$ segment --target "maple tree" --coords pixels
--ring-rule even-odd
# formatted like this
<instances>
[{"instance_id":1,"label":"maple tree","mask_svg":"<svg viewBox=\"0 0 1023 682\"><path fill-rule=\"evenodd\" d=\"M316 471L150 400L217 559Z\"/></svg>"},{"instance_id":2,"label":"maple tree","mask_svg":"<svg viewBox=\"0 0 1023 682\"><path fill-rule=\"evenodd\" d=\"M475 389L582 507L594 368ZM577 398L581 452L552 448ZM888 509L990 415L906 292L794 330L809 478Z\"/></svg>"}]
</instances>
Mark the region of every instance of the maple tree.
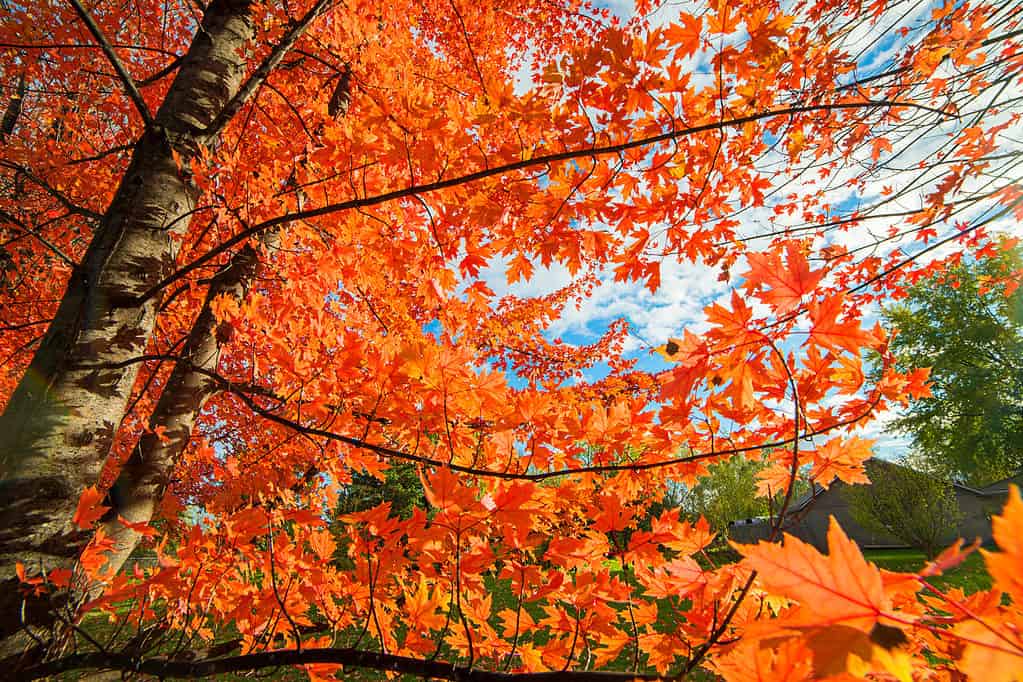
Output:
<instances>
[{"instance_id":1,"label":"maple tree","mask_svg":"<svg viewBox=\"0 0 1023 682\"><path fill-rule=\"evenodd\" d=\"M703 665L733 680L876 674L898 677L1023 674L1022 503L1015 490L993 530L1001 551L984 555L996 588L972 595L934 590L927 579L963 559L957 546L914 575L880 572L834 525L827 556L793 538L742 548L742 561L713 566L702 553L714 534L670 509L637 528L667 479L694 484L710 465L740 455L770 461L757 480L782 520L801 468L819 484L862 481L871 445L854 432L874 414L928 393L926 368L897 369L871 307L969 254L984 260L1008 246L997 228L1023 217L1012 139L1019 127L1020 13L1019 4L715 0L681 11L642 1L626 23L582 1L338 3L332 0L92 3L38 0L7 6L0 30L3 153L0 420L0 656L25 679L92 667L188 677L297 664L318 680L351 666L457 679L504 679L550 671L567 678L679 676ZM678 263L716 272L731 294L706 306L706 325L652 343L666 364L631 354L628 320L616 320L583 344L551 337L552 324L608 284L639 284L654 298ZM414 464L429 508L399 516L385 503L332 518L339 492L356 475L383 479L392 464ZM554 266L569 273L565 287L498 295ZM81 623L101 611L118 625L109 640L96 640ZM157 552L157 567L121 569L140 541ZM496 611L490 585L508 583L516 607ZM882 358L876 381L862 366L868 352Z\"/></svg>"}]
</instances>

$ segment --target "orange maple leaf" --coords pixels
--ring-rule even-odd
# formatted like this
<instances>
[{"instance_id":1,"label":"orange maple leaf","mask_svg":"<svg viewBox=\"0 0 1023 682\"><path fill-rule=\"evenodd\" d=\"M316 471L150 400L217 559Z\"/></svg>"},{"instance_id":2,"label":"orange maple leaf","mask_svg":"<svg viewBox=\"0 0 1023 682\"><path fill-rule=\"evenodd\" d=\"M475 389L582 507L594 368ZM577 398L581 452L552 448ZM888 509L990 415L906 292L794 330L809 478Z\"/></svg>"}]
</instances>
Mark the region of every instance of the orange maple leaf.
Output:
<instances>
[{"instance_id":1,"label":"orange maple leaf","mask_svg":"<svg viewBox=\"0 0 1023 682\"><path fill-rule=\"evenodd\" d=\"M422 471L420 475L425 497L431 506L439 510L464 510L475 506L476 499L473 491L465 486L463 482L456 474L446 467L440 467L431 476Z\"/></svg>"},{"instance_id":2,"label":"orange maple leaf","mask_svg":"<svg viewBox=\"0 0 1023 682\"><path fill-rule=\"evenodd\" d=\"M332 537L330 532L326 530L320 530L311 532L308 539L310 546L319 558L324 561L329 561L333 555L336 548L336 543Z\"/></svg>"},{"instance_id":3,"label":"orange maple leaf","mask_svg":"<svg viewBox=\"0 0 1023 682\"><path fill-rule=\"evenodd\" d=\"M524 632L536 628L536 623L526 609L522 608L514 610L505 607L498 615L503 627L505 637L513 637L518 633Z\"/></svg>"},{"instance_id":4,"label":"orange maple leaf","mask_svg":"<svg viewBox=\"0 0 1023 682\"><path fill-rule=\"evenodd\" d=\"M794 637L784 640L742 641L722 656L714 661L714 670L720 674L729 682L766 682L778 680L785 680L789 682L812 679L813 673L811 654L804 643Z\"/></svg>"},{"instance_id":5,"label":"orange maple leaf","mask_svg":"<svg viewBox=\"0 0 1023 682\"><path fill-rule=\"evenodd\" d=\"M848 439L835 438L813 453L814 463L810 476L815 482L826 488L836 478L848 484L869 483L862 464L872 456L874 441L857 437L852 437Z\"/></svg>"},{"instance_id":6,"label":"orange maple leaf","mask_svg":"<svg viewBox=\"0 0 1023 682\"><path fill-rule=\"evenodd\" d=\"M825 273L823 269L810 270L808 261L795 244L788 244L786 248L785 265L777 252L755 253L746 254L751 270L746 274L747 285L750 289L763 285L769 288L760 294L760 298L773 306L778 314L784 314L798 307L804 295L812 292Z\"/></svg>"},{"instance_id":7,"label":"orange maple leaf","mask_svg":"<svg viewBox=\"0 0 1023 682\"><path fill-rule=\"evenodd\" d=\"M873 331L863 329L858 319L852 318L840 322L838 318L842 311L842 299L837 296L829 296L819 302L814 301L809 304L809 313L813 324L809 339L822 347L832 350L844 350L858 356L863 348L875 348L880 341Z\"/></svg>"},{"instance_id":8,"label":"orange maple leaf","mask_svg":"<svg viewBox=\"0 0 1023 682\"><path fill-rule=\"evenodd\" d=\"M1010 487L1009 496L1002 514L992 518L993 536L1001 552L990 552L982 550L989 573L998 587L1011 595L1015 603L1023 605L1023 500L1018 487L1014 485Z\"/></svg>"},{"instance_id":9,"label":"orange maple leaf","mask_svg":"<svg viewBox=\"0 0 1023 682\"><path fill-rule=\"evenodd\" d=\"M506 272L506 277L508 284L513 284L519 280L528 281L532 276L534 267L531 261L523 255L516 255L508 264Z\"/></svg>"},{"instance_id":10,"label":"orange maple leaf","mask_svg":"<svg viewBox=\"0 0 1023 682\"><path fill-rule=\"evenodd\" d=\"M738 10L730 3L725 0L718 0L716 11L708 13L708 23L711 33L729 34L735 31L742 19Z\"/></svg>"},{"instance_id":11,"label":"orange maple leaf","mask_svg":"<svg viewBox=\"0 0 1023 682\"><path fill-rule=\"evenodd\" d=\"M594 521L594 527L603 532L618 531L628 528L633 522L634 511L621 505L621 499L616 494L601 495L599 505Z\"/></svg>"},{"instance_id":12,"label":"orange maple leaf","mask_svg":"<svg viewBox=\"0 0 1023 682\"><path fill-rule=\"evenodd\" d=\"M775 495L780 491L786 490L791 481L792 477L789 467L782 464L775 463L765 468L756 475L757 488L755 493L759 497L767 497Z\"/></svg>"},{"instance_id":13,"label":"orange maple leaf","mask_svg":"<svg viewBox=\"0 0 1023 682\"><path fill-rule=\"evenodd\" d=\"M141 522L132 522L119 515L118 517L118 522L125 527L142 536L149 538L155 537L160 533L147 523Z\"/></svg>"},{"instance_id":14,"label":"orange maple leaf","mask_svg":"<svg viewBox=\"0 0 1023 682\"><path fill-rule=\"evenodd\" d=\"M102 517L110 508L101 504L104 498L104 494L97 490L96 486L90 486L84 490L80 498L76 512L73 518L74 523L81 529L85 530L91 527L93 523Z\"/></svg>"},{"instance_id":15,"label":"orange maple leaf","mask_svg":"<svg viewBox=\"0 0 1023 682\"><path fill-rule=\"evenodd\" d=\"M689 57L699 49L702 27L702 18L684 13L680 13L679 18L680 24L671 23L664 31L664 35L668 42L679 46L679 54Z\"/></svg>"},{"instance_id":16,"label":"orange maple leaf","mask_svg":"<svg viewBox=\"0 0 1023 682\"><path fill-rule=\"evenodd\" d=\"M1017 682L1023 678L1023 638L1019 634L1023 619L1016 618L1017 622L1010 622L1007 615L1003 622L995 623L972 620L957 625L954 632L966 642L962 657L957 663L957 667L971 679L989 682Z\"/></svg>"},{"instance_id":17,"label":"orange maple leaf","mask_svg":"<svg viewBox=\"0 0 1023 682\"><path fill-rule=\"evenodd\" d=\"M406 594L404 613L410 626L415 629L431 630L440 629L447 619L443 613L437 611L444 606L445 600L439 589L431 591L425 578L421 577L416 590Z\"/></svg>"},{"instance_id":18,"label":"orange maple leaf","mask_svg":"<svg viewBox=\"0 0 1023 682\"><path fill-rule=\"evenodd\" d=\"M732 543L734 547L745 555L751 567L757 571L760 582L773 593L793 599L801 604L803 613L799 625L806 626L841 624L868 631L881 619L888 605L879 569L865 560L858 547L845 534L832 516L827 536L830 553L824 556L811 545L785 533L783 545L763 542L751 546Z\"/></svg>"},{"instance_id":19,"label":"orange maple leaf","mask_svg":"<svg viewBox=\"0 0 1023 682\"><path fill-rule=\"evenodd\" d=\"M893 147L891 143L888 139L881 137L873 139L872 146L872 158L875 162L879 160L882 151L886 151L890 153L892 151Z\"/></svg>"},{"instance_id":20,"label":"orange maple leaf","mask_svg":"<svg viewBox=\"0 0 1023 682\"><path fill-rule=\"evenodd\" d=\"M525 670L529 672L540 672L548 669L542 658L543 648L538 648L530 644L524 644L518 647L518 652Z\"/></svg>"},{"instance_id":21,"label":"orange maple leaf","mask_svg":"<svg viewBox=\"0 0 1023 682\"><path fill-rule=\"evenodd\" d=\"M672 534L672 539L663 542L664 546L686 556L695 554L711 543L717 534L711 530L709 522L703 515L695 522L684 521L679 523L676 516L670 513L665 513L658 519L652 520L652 530L656 532L660 531Z\"/></svg>"}]
</instances>

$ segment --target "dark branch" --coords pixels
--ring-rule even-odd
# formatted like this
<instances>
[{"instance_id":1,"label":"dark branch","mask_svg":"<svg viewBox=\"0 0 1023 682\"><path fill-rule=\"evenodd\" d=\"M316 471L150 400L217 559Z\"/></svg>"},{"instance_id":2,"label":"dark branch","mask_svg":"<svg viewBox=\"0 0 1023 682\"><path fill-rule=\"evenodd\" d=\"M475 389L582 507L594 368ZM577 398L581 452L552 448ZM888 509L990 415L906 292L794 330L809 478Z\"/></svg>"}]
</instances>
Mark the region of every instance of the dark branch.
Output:
<instances>
[{"instance_id":1,"label":"dark branch","mask_svg":"<svg viewBox=\"0 0 1023 682\"><path fill-rule=\"evenodd\" d=\"M5 221L12 227L20 230L27 236L34 238L72 269L76 267L76 263L53 244L36 231L26 225L21 221L4 211L0 209L0 220Z\"/></svg>"},{"instance_id":2,"label":"dark branch","mask_svg":"<svg viewBox=\"0 0 1023 682\"><path fill-rule=\"evenodd\" d=\"M283 59L316 18L325 8L330 0L318 0L310 10L286 33L230 101L224 107L204 133L211 136L217 135L221 130L259 89L272 71Z\"/></svg>"},{"instance_id":3,"label":"dark branch","mask_svg":"<svg viewBox=\"0 0 1023 682\"><path fill-rule=\"evenodd\" d=\"M461 176L408 187L377 195L355 199L291 213L267 220L245 229L220 244L158 283L140 296L140 301L148 300L168 285L208 263L254 235L293 221L305 220L347 210L369 207L400 199L467 184L487 178L555 163L590 157L616 155L628 150L729 127L734 127L769 118L819 111L850 109L915 108L950 117L952 114L914 103L884 100L880 101L846 102L818 105L803 105L783 108L666 132L611 145L597 146L541 155L507 164L488 168Z\"/></svg>"},{"instance_id":4,"label":"dark branch","mask_svg":"<svg viewBox=\"0 0 1023 682\"><path fill-rule=\"evenodd\" d=\"M537 482L558 477L580 474L601 474L631 471L645 471L661 469L707 459L718 458L766 449L792 446L796 440L810 438L858 423L871 415L883 396L879 391L875 393L862 413L803 433L769 442L708 451L662 460L621 464L583 466L536 473L523 473L485 469L425 457L321 428L303 424L259 405L248 393L255 393L284 404L286 400L261 387L234 382L211 370L189 363L190 370L209 378L216 383L219 390L233 394L249 409L260 417L302 434L339 442L389 458L407 461L438 468L445 468L458 473L507 480L521 480ZM82 364L75 366L80 369L114 369L140 362L157 361L185 362L181 357L172 355L149 354L119 362Z\"/></svg>"},{"instance_id":5,"label":"dark branch","mask_svg":"<svg viewBox=\"0 0 1023 682\"><path fill-rule=\"evenodd\" d=\"M159 658L139 659L122 653L101 653L75 654L34 666L22 671L20 679L31 680L71 671L87 669L105 669L134 672L159 677L204 678L220 674L255 670L287 665L332 664L408 674L426 678L480 682L554 682L561 680L568 682L624 682L628 680L641 680L650 681L668 679L659 676L629 672L563 671L536 673L510 673L481 670L439 661L424 660L384 653L345 648L319 648L313 649L272 651L230 657L188 661Z\"/></svg>"},{"instance_id":6,"label":"dark branch","mask_svg":"<svg viewBox=\"0 0 1023 682\"><path fill-rule=\"evenodd\" d=\"M465 43L481 86L482 93L485 98L489 99L484 77L470 39L461 13L457 5L454 0L448 0L454 12L459 24L463 39Z\"/></svg>"},{"instance_id":7,"label":"dark branch","mask_svg":"<svg viewBox=\"0 0 1023 682\"><path fill-rule=\"evenodd\" d=\"M0 160L0 166L7 168L24 177L36 185L63 205L66 210L72 213L97 222L102 220L102 215L78 204L62 192L53 187L50 183L22 165L6 160Z\"/></svg>"},{"instance_id":8,"label":"dark branch","mask_svg":"<svg viewBox=\"0 0 1023 682\"><path fill-rule=\"evenodd\" d=\"M23 107L23 102L26 90L26 84L24 72L19 77L18 84L10 99L2 120L0 123L0 141L6 141L6 139L14 130Z\"/></svg>"},{"instance_id":9,"label":"dark branch","mask_svg":"<svg viewBox=\"0 0 1023 682\"><path fill-rule=\"evenodd\" d=\"M98 43L122 81L126 91L142 118L147 128L153 126L154 121L136 84L100 28L79 0L70 0L70 2L81 19Z\"/></svg>"},{"instance_id":10,"label":"dark branch","mask_svg":"<svg viewBox=\"0 0 1023 682\"><path fill-rule=\"evenodd\" d=\"M168 65L139 82L139 86L144 87L151 85L157 82L172 73L180 67L184 60L184 56L179 56L171 61Z\"/></svg>"}]
</instances>

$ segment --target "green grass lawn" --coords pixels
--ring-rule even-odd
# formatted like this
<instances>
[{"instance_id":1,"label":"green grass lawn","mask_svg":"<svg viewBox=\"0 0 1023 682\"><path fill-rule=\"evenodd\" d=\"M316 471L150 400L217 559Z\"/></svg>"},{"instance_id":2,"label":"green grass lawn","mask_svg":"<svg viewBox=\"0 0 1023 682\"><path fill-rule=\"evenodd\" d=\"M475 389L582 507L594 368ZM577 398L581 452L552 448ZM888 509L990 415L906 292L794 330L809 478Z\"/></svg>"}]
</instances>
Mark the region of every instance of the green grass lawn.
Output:
<instances>
[{"instance_id":1,"label":"green grass lawn","mask_svg":"<svg viewBox=\"0 0 1023 682\"><path fill-rule=\"evenodd\" d=\"M936 587L942 589L959 587L967 594L991 588L991 582L983 558L979 552L973 552L962 564L943 575L932 578L930 582ZM924 554L914 549L883 549L881 550L864 550L864 556L880 567L891 571L906 572L914 572L920 569L926 561Z\"/></svg>"}]
</instances>

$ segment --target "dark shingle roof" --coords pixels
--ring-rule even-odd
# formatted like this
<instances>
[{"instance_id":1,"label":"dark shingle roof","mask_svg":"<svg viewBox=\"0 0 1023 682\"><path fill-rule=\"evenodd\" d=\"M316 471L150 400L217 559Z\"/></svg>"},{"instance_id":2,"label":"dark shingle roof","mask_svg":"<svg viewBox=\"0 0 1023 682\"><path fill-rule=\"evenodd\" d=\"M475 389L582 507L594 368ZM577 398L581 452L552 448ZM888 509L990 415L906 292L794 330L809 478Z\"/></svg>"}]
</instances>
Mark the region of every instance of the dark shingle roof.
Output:
<instances>
[{"instance_id":1,"label":"dark shingle roof","mask_svg":"<svg viewBox=\"0 0 1023 682\"><path fill-rule=\"evenodd\" d=\"M983 497L1007 492L1009 483L1014 483L1023 487L1023 470L1015 475L988 485L980 489L971 487L964 484L953 482L952 487ZM796 513L802 510L813 501L829 490L815 483L813 489L791 503L788 514ZM904 467L904 465L875 457L868 460L871 464L893 467Z\"/></svg>"}]
</instances>

